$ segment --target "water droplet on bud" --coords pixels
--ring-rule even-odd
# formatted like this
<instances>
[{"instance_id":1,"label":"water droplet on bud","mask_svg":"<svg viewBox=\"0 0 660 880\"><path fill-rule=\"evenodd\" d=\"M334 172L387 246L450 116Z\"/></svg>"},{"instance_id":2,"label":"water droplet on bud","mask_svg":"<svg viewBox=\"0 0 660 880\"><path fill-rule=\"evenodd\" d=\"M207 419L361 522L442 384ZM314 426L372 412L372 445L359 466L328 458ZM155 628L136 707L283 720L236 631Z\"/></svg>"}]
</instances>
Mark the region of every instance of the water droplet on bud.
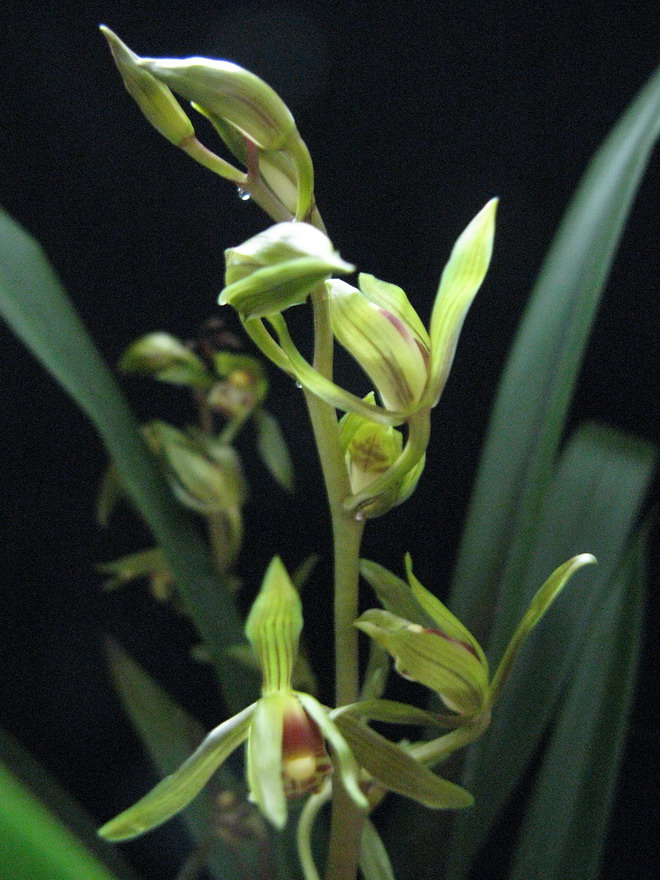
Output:
<instances>
[{"instance_id":1,"label":"water droplet on bud","mask_svg":"<svg viewBox=\"0 0 660 880\"><path fill-rule=\"evenodd\" d=\"M251 194L249 190L241 186L237 187L237 192L239 199L243 201L247 201L251 198Z\"/></svg>"},{"instance_id":2,"label":"water droplet on bud","mask_svg":"<svg viewBox=\"0 0 660 880\"><path fill-rule=\"evenodd\" d=\"M354 518L356 522L360 522L364 521L365 515L364 517L364 512L360 510L359 510L355 513Z\"/></svg>"},{"instance_id":3,"label":"water droplet on bud","mask_svg":"<svg viewBox=\"0 0 660 880\"><path fill-rule=\"evenodd\" d=\"M302 385L299 381L296 381L295 384L296 388L300 390L303 386Z\"/></svg>"}]
</instances>

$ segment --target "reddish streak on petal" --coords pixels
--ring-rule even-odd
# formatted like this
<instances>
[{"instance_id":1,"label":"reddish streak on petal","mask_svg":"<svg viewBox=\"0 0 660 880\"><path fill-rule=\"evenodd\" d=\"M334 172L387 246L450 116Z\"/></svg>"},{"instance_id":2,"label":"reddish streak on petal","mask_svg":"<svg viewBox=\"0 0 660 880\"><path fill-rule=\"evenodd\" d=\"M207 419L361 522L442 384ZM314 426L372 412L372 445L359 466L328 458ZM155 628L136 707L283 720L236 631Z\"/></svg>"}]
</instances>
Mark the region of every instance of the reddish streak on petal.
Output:
<instances>
[{"instance_id":1,"label":"reddish streak on petal","mask_svg":"<svg viewBox=\"0 0 660 880\"><path fill-rule=\"evenodd\" d=\"M450 637L445 633L437 629L431 628L425 628L423 631L437 635L449 642L460 646L464 648L474 656L477 657L476 651L472 645L466 642Z\"/></svg>"}]
</instances>

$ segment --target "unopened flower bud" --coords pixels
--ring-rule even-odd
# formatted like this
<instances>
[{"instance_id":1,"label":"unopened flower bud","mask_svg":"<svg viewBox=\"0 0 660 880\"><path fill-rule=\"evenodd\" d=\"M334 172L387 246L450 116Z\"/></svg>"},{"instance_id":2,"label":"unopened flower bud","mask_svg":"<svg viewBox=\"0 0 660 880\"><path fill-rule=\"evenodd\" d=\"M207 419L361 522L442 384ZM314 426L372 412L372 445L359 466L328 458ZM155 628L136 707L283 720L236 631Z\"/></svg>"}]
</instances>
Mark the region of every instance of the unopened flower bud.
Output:
<instances>
[{"instance_id":1,"label":"unopened flower bud","mask_svg":"<svg viewBox=\"0 0 660 880\"><path fill-rule=\"evenodd\" d=\"M149 375L159 380L175 384L196 387L206 390L211 386L213 380L200 358L173 336L164 332L154 332L139 338L124 352L118 366L122 372Z\"/></svg>"},{"instance_id":2,"label":"unopened flower bud","mask_svg":"<svg viewBox=\"0 0 660 880\"><path fill-rule=\"evenodd\" d=\"M185 505L203 514L218 512L236 515L245 500L246 490L242 469L236 452L229 446L201 436L192 437L165 422L153 422L144 429L148 444L163 464L175 495Z\"/></svg>"},{"instance_id":3,"label":"unopened flower bud","mask_svg":"<svg viewBox=\"0 0 660 880\"><path fill-rule=\"evenodd\" d=\"M274 90L256 75L231 62L200 57L192 57L185 59L138 58L139 65L188 101L194 102L210 115L228 123L261 148L267 150L277 150L284 147L297 130L292 114Z\"/></svg>"},{"instance_id":4,"label":"unopened flower bud","mask_svg":"<svg viewBox=\"0 0 660 880\"><path fill-rule=\"evenodd\" d=\"M355 268L341 259L325 234L304 222L283 222L275 225L251 238L238 247L226 249L226 286L219 297L219 304L231 304L244 319L260 317L279 312L291 306L304 302L313 288L334 273L349 273Z\"/></svg>"},{"instance_id":5,"label":"unopened flower bud","mask_svg":"<svg viewBox=\"0 0 660 880\"><path fill-rule=\"evenodd\" d=\"M134 99L148 120L164 137L177 146L181 146L185 141L194 136L193 125L168 87L141 65L142 59L131 50L107 26L100 27L110 47L114 59L128 92Z\"/></svg>"},{"instance_id":6,"label":"unopened flower bud","mask_svg":"<svg viewBox=\"0 0 660 880\"><path fill-rule=\"evenodd\" d=\"M352 493L356 495L368 489L373 482L387 472L402 454L403 440L401 432L390 426L379 424L354 413L347 413L340 422L340 440L344 452ZM366 518L372 518L383 515L406 500L412 494L423 471L425 460L424 455L415 466L402 477L398 474L394 475L391 485L387 486L369 503L360 508L361 515ZM371 393L364 398L369 403L374 403L374 395Z\"/></svg>"}]
</instances>

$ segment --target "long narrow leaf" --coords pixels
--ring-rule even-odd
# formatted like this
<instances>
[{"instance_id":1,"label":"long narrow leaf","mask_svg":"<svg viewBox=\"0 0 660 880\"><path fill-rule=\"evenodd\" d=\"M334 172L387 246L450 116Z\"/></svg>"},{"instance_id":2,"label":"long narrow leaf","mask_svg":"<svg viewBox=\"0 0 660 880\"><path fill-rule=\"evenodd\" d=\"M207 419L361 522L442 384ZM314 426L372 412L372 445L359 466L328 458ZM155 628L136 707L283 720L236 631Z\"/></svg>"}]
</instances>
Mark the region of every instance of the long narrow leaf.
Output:
<instances>
[{"instance_id":1,"label":"long narrow leaf","mask_svg":"<svg viewBox=\"0 0 660 880\"><path fill-rule=\"evenodd\" d=\"M592 323L630 209L660 127L660 69L636 97L595 155L567 211L547 257L516 336L497 395L474 488L454 580L451 608L483 642L500 589L502 629L492 646L499 652L520 614L521 600L516 588L527 563L544 491L550 480L570 401Z\"/></svg>"},{"instance_id":2,"label":"long narrow leaf","mask_svg":"<svg viewBox=\"0 0 660 880\"><path fill-rule=\"evenodd\" d=\"M645 528L631 548L590 623L586 641L568 691L564 696L524 820L511 874L511 880L565 880L598 880L601 860L633 693L640 652L645 580Z\"/></svg>"},{"instance_id":3,"label":"long narrow leaf","mask_svg":"<svg viewBox=\"0 0 660 880\"><path fill-rule=\"evenodd\" d=\"M5 729L0 729L0 759L19 783L23 784L53 817L61 822L91 854L106 866L108 870L120 880L137 880L137 876L116 848L97 836L97 823L69 793L64 790L43 764L38 761L16 740ZM0 812L4 808L11 811L11 804L8 798L0 793ZM4 855L3 845L5 839L0 833L0 858ZM2 863L0 859L0 876L2 876Z\"/></svg>"},{"instance_id":4,"label":"long narrow leaf","mask_svg":"<svg viewBox=\"0 0 660 880\"><path fill-rule=\"evenodd\" d=\"M87 414L102 438L127 490L157 539L175 576L181 596L214 661L230 710L236 711L248 703L254 693L254 682L248 672L234 665L222 648L242 640L242 628L232 597L219 581L194 521L174 500L142 441L132 413L111 374L89 336L41 248L23 229L0 211L0 312L15 332Z\"/></svg>"},{"instance_id":5,"label":"long narrow leaf","mask_svg":"<svg viewBox=\"0 0 660 880\"><path fill-rule=\"evenodd\" d=\"M116 876L104 864L97 860L32 791L15 776L4 763L0 762L0 849L2 860L0 867L0 875L15 880L117 880Z\"/></svg>"},{"instance_id":6,"label":"long narrow leaf","mask_svg":"<svg viewBox=\"0 0 660 880\"><path fill-rule=\"evenodd\" d=\"M526 602L556 564L582 551L594 552L599 564L581 572L545 616L523 650L494 709L492 725L482 741L473 746L467 756L463 783L475 796L475 807L457 819L451 846L451 880L464 877L505 802L522 777L555 710L563 685L576 671L590 621L608 597L609 587L637 518L654 469L656 453L650 445L619 432L596 425L587 425L572 439L562 457L552 491L547 497L540 528L539 542L526 581L520 585Z\"/></svg>"},{"instance_id":7,"label":"long narrow leaf","mask_svg":"<svg viewBox=\"0 0 660 880\"><path fill-rule=\"evenodd\" d=\"M156 681L114 641L109 641L108 650L112 674L123 703L159 774L164 777L174 772L190 755L203 739L206 733L201 724L176 703ZM213 792L208 786L183 812L182 816L196 845L204 849L215 838L215 845L209 848L208 868L215 880L241 880L236 861L220 839L212 830L215 809ZM234 792L240 787L228 769L224 767L215 774L216 794L218 786Z\"/></svg>"}]
</instances>

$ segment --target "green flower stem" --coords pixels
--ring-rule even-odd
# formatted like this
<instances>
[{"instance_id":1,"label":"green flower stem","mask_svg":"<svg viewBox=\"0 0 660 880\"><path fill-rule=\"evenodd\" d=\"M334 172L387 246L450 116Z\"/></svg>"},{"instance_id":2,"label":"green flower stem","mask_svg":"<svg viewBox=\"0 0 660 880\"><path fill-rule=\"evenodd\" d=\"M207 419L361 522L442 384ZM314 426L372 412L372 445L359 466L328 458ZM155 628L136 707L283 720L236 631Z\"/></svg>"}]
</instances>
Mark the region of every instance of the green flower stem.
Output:
<instances>
[{"instance_id":1,"label":"green flower stem","mask_svg":"<svg viewBox=\"0 0 660 880\"><path fill-rule=\"evenodd\" d=\"M336 706L345 705L356 701L359 695L358 633L353 624L358 614L359 555L364 524L344 509L344 501L351 492L348 475L340 443L338 424L335 409L310 392L304 391L323 473L332 521L334 548L335 580L334 589ZM325 880L351 880L357 876L357 871L363 815L339 783L333 786L331 832ZM332 375L333 338L325 289L321 286L312 293L315 337L314 367L329 379Z\"/></svg>"},{"instance_id":2,"label":"green flower stem","mask_svg":"<svg viewBox=\"0 0 660 880\"><path fill-rule=\"evenodd\" d=\"M334 785L333 790L330 838L325 880L356 880L361 838L365 816L355 805L352 800L341 785Z\"/></svg>"},{"instance_id":3,"label":"green flower stem","mask_svg":"<svg viewBox=\"0 0 660 880\"><path fill-rule=\"evenodd\" d=\"M358 591L360 546L365 524L344 508L344 501L352 493L339 437L339 429L335 408L305 389L304 393L320 461L331 515L334 551L335 706L355 703L359 697L358 633L353 624L358 615ZM333 785L331 832L325 880L353 880L357 875L361 834L364 817L340 784ZM314 346L313 367L325 378L332 381L334 341L325 286L320 284L311 294L314 325ZM251 181L250 193L254 199L276 222L285 218L274 215L279 204L266 206L260 200L260 187L269 192L257 177ZM245 321L246 330L268 335L258 321ZM269 336L276 364L282 351ZM324 226L320 216L313 216L312 223L324 232Z\"/></svg>"},{"instance_id":4,"label":"green flower stem","mask_svg":"<svg viewBox=\"0 0 660 880\"><path fill-rule=\"evenodd\" d=\"M206 147L193 135L178 145L180 149L196 161L208 169L224 178L229 180L239 185L243 183L246 179L246 175L239 169L235 167L225 160L218 156Z\"/></svg>"},{"instance_id":5,"label":"green flower stem","mask_svg":"<svg viewBox=\"0 0 660 880\"><path fill-rule=\"evenodd\" d=\"M442 762L457 750L465 747L481 737L490 724L491 712L487 710L470 720L470 722L442 736L429 741L422 742L414 745L410 750L416 760L428 766L432 766Z\"/></svg>"}]
</instances>

